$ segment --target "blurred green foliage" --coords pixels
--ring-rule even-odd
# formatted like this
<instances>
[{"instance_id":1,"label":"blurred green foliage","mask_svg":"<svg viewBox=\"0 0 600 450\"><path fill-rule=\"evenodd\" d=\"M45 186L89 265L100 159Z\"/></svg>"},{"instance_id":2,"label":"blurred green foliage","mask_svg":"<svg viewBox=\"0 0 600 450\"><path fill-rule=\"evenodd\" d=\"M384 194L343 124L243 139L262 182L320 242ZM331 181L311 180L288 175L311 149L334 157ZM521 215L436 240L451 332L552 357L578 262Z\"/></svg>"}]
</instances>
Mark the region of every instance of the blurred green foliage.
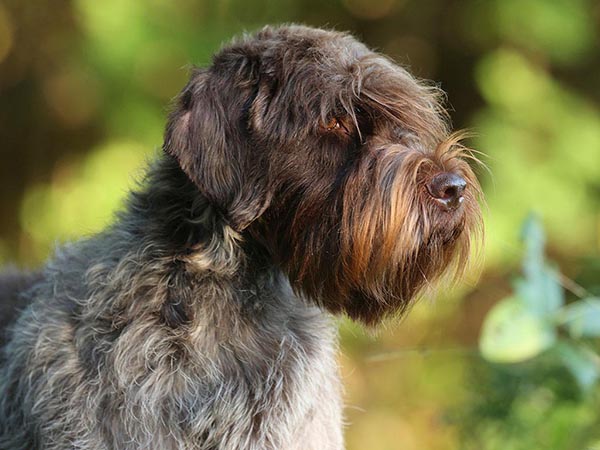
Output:
<instances>
[{"instance_id":1,"label":"blurred green foliage","mask_svg":"<svg viewBox=\"0 0 600 450\"><path fill-rule=\"evenodd\" d=\"M514 294L497 303L487 316L483 325L480 346L482 354L488 360L501 363L520 363L535 357L552 348L564 366L570 371L584 393L593 388L600 377L600 356L587 345L586 340L600 337L600 298L585 295L565 306L565 296L560 283L560 272L549 266L545 260L544 251L545 238L541 225L534 215L526 221L524 229L524 240L526 248L523 265L524 277L514 281ZM565 331L565 337L561 336L560 331Z\"/></svg>"},{"instance_id":2,"label":"blurred green foliage","mask_svg":"<svg viewBox=\"0 0 600 450\"><path fill-rule=\"evenodd\" d=\"M401 324L391 324L374 337L344 320L342 367L347 390L348 449L483 449L487 450L536 449L576 450L600 449L599 391L587 357L598 351L596 309L580 306L574 293L600 296L600 43L599 39L600 5L592 0L341 0L212 0L57 0L47 1L0 0L0 262L40 263L55 243L97 231L107 223L145 163L159 149L169 101L185 83L190 64L207 64L222 42L234 35L269 23L298 22L347 30L411 68L418 76L438 80L448 95L455 127L472 129L477 137L468 143L486 155L483 159L491 171L479 170L487 201L485 264L478 284L471 282L433 302L422 301ZM523 281L512 294L511 279L522 256L518 240L520 224L531 209L538 213L547 232L546 250L562 269L561 283L569 287L565 295L543 259L529 247ZM482 320L495 302L512 295L514 299L497 306L488 320L499 314L507 333L488 339L492 354L504 344L504 360L518 361L547 349L538 356L516 364L489 363L478 354L477 345ZM529 311L526 301L533 299L541 311L558 311L551 326ZM562 344L585 337L586 349ZM539 239L527 240L539 249Z\"/></svg>"},{"instance_id":3,"label":"blurred green foliage","mask_svg":"<svg viewBox=\"0 0 600 450\"><path fill-rule=\"evenodd\" d=\"M55 172L50 184L44 184L33 186L27 190L21 206L21 222L25 231L33 241L33 249L41 252L38 257L42 258L55 240L64 241L94 232L108 224L114 211L118 209L126 192L135 186L135 173L143 170L145 159L145 149L140 143L123 141L124 142L106 142L100 148L92 149L88 157L78 163L63 162L59 164L60 170Z\"/></svg>"},{"instance_id":4,"label":"blurred green foliage","mask_svg":"<svg viewBox=\"0 0 600 450\"><path fill-rule=\"evenodd\" d=\"M489 106L477 113L474 119L474 127L480 134L479 147L493 158L490 162L494 183L486 194L492 217L489 222L488 258L505 261L503 239L518 232L518 224L531 208L541 213L553 239L552 244L567 252L578 246L580 252L597 244L598 216L592 213L598 210L598 181L600 177L600 115L596 107L552 79L549 73L513 50L499 49L485 56L476 68L476 81ZM577 218L565 226L565 217Z\"/></svg>"}]
</instances>

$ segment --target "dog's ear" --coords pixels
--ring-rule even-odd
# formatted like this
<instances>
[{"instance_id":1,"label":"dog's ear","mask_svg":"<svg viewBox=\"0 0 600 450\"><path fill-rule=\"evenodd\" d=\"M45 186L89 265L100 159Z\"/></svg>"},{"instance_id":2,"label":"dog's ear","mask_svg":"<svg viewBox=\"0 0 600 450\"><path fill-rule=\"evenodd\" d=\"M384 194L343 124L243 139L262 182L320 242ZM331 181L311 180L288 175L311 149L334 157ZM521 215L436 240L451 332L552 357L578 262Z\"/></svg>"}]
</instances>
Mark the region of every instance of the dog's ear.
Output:
<instances>
[{"instance_id":1,"label":"dog's ear","mask_svg":"<svg viewBox=\"0 0 600 450\"><path fill-rule=\"evenodd\" d=\"M270 196L267 186L265 155L260 154L252 144L248 115L258 92L258 78L256 66L240 55L234 57L217 59L210 69L196 69L187 85L178 98L176 106L170 117L165 136L164 150L177 159L181 168L213 205L218 208L231 226L240 232L262 214L269 204Z\"/></svg>"}]
</instances>

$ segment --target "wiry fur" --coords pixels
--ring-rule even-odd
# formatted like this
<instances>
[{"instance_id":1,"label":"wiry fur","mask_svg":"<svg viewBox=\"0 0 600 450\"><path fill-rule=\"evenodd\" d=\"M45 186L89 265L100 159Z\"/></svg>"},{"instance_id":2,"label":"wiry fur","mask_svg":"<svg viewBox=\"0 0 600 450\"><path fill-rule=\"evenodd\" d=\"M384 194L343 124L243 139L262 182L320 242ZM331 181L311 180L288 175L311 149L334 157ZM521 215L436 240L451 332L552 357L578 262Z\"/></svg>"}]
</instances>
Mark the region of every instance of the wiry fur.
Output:
<instances>
[{"instance_id":1,"label":"wiry fur","mask_svg":"<svg viewBox=\"0 0 600 450\"><path fill-rule=\"evenodd\" d=\"M210 68L196 70L178 100L167 127L164 150L113 225L95 237L62 247L37 277L6 289L12 299L18 291L30 304L14 324L0 372L0 449L108 449L297 450L342 449L340 386L335 359L336 333L328 312L347 314L370 325L405 310L417 293L456 261L464 267L471 236L479 230L478 186L455 134L450 136L437 90L415 80L405 71L344 34L295 26L268 29L230 44L216 56ZM445 211L428 196L425 184L438 172L456 172L470 183L461 209Z\"/></svg>"}]
</instances>

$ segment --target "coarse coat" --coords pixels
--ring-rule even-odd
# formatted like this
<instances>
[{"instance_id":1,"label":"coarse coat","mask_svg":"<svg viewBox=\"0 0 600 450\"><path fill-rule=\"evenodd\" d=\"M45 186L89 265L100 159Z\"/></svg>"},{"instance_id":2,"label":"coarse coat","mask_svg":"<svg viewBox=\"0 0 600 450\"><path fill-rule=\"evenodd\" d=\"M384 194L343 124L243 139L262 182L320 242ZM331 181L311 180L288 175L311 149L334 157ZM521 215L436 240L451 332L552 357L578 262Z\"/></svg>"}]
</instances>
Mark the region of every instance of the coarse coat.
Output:
<instances>
[{"instance_id":1,"label":"coarse coat","mask_svg":"<svg viewBox=\"0 0 600 450\"><path fill-rule=\"evenodd\" d=\"M342 313L369 325L404 311L420 291L447 270L459 273L468 255L471 238L480 228L476 178L464 160L468 155L449 132L437 89L415 79L407 72L345 34L297 26L264 29L234 42L217 54L209 68L195 70L176 103L165 133L164 153L157 158L112 225L96 236L62 246L38 273L0 277L0 301L23 306L7 335L0 370L0 450L41 449L338 450L343 448L341 387L336 360L337 340L333 314ZM440 171L459 173L470 185L458 210L441 209L424 188L431 177Z\"/></svg>"}]
</instances>

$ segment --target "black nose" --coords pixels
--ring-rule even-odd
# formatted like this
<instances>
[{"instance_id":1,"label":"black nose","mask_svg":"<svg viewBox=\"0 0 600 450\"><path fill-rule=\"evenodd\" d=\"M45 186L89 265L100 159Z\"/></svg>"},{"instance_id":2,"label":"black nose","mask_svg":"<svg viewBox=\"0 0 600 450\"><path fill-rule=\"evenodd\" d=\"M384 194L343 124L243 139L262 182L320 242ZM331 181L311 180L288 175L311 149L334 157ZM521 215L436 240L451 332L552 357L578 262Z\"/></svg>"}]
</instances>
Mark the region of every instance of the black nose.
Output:
<instances>
[{"instance_id":1,"label":"black nose","mask_svg":"<svg viewBox=\"0 0 600 450\"><path fill-rule=\"evenodd\" d=\"M466 181L463 178L456 174L448 172L444 172L434 176L427 185L427 189L429 193L435 200L448 209L454 209L458 208L464 199L462 195L467 185Z\"/></svg>"}]
</instances>

